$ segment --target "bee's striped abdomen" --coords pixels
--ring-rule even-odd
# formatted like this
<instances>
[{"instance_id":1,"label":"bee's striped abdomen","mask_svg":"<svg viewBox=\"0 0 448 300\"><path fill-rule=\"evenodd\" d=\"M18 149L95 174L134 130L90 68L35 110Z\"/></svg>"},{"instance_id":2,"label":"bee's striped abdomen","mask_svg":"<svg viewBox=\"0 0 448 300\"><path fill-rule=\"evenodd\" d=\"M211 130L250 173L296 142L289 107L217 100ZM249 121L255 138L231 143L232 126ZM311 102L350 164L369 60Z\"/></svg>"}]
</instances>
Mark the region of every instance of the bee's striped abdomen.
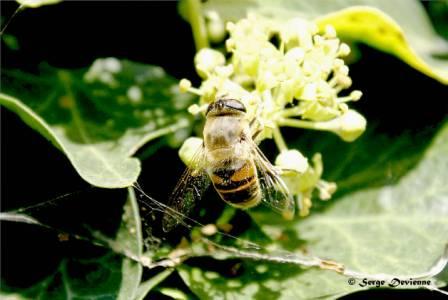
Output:
<instances>
[{"instance_id":1,"label":"bee's striped abdomen","mask_svg":"<svg viewBox=\"0 0 448 300\"><path fill-rule=\"evenodd\" d=\"M258 204L261 198L260 188L255 165L252 160L247 160L237 170L229 167L218 168L212 171L211 178L215 188L223 200L234 206L241 208L249 208Z\"/></svg>"}]
</instances>

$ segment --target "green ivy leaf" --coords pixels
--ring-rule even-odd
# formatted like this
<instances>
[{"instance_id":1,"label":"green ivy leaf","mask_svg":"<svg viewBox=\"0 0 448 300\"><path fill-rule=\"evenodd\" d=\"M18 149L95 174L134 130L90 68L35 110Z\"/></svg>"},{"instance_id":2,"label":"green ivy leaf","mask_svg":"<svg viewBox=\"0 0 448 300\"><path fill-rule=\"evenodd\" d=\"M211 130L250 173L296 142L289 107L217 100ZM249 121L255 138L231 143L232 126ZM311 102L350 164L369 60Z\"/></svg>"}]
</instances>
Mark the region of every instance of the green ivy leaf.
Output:
<instances>
[{"instance_id":1,"label":"green ivy leaf","mask_svg":"<svg viewBox=\"0 0 448 300\"><path fill-rule=\"evenodd\" d=\"M64 299L81 298L89 296L89 299L102 299L109 298L111 299L116 297L121 280L121 269L124 262L119 256L110 253L87 262L75 261L68 258L64 259L55 273L39 283L30 288L10 293L6 290L2 291L6 295L16 295L20 297L19 299ZM1 287L5 290L5 285Z\"/></svg>"},{"instance_id":2,"label":"green ivy leaf","mask_svg":"<svg viewBox=\"0 0 448 300\"><path fill-rule=\"evenodd\" d=\"M107 242L111 245L111 250L102 251L100 256L91 255L92 257L80 259L67 257L62 260L57 270L47 278L27 289L22 289L18 291L10 290L2 284L2 293L6 296L16 296L20 299L68 299L77 298L102 299L132 299L136 297L143 270L141 264L120 254L125 251L128 256L138 257L142 252L142 234L138 206L133 190L129 187L128 198L124 210L121 223L114 240ZM26 210L21 213L4 213L0 216L2 220L22 222L46 226L34 218L27 215Z\"/></svg>"},{"instance_id":3,"label":"green ivy leaf","mask_svg":"<svg viewBox=\"0 0 448 300\"><path fill-rule=\"evenodd\" d=\"M24 122L39 132L57 147L63 151L83 179L95 186L109 188L130 187L136 180L140 172L140 162L131 156L141 147L150 140L169 134L175 133L169 141L176 146L189 134L191 119L186 110L192 99L190 95L180 94L175 80L167 75L161 68L127 61L120 61L114 58L97 59L87 72L50 69L38 76L15 71L2 73L2 83L3 91L11 95L0 94L0 103L20 116Z\"/></svg>"},{"instance_id":4,"label":"green ivy leaf","mask_svg":"<svg viewBox=\"0 0 448 300\"><path fill-rule=\"evenodd\" d=\"M239 266L242 272L238 277L232 278L219 273L201 268L184 266L179 268L180 275L193 292L201 299L287 299L294 299L336 298L357 289L347 284L347 278L342 277L334 273L323 274L321 271L315 270L304 271L296 267L280 264L273 264L260 262L256 263L248 261L243 261ZM337 288L345 284L346 288L343 292Z\"/></svg>"},{"instance_id":5,"label":"green ivy leaf","mask_svg":"<svg viewBox=\"0 0 448 300\"><path fill-rule=\"evenodd\" d=\"M137 293L135 299L138 300L143 300L150 291L159 284L171 274L174 270L175 269L167 269L147 280L143 282L139 285Z\"/></svg>"},{"instance_id":6,"label":"green ivy leaf","mask_svg":"<svg viewBox=\"0 0 448 300\"><path fill-rule=\"evenodd\" d=\"M327 206L326 210L314 213L308 218L291 222L286 221L274 216L267 210L252 210L251 215L266 235L272 239L278 248L300 253L305 252L309 254L327 258L344 264L347 268L368 274L382 273L400 276L422 273L430 269L433 263L443 254L448 238L448 191L445 179L448 175L448 125L444 125L416 167L401 178L396 184L377 188L369 188L348 194ZM245 297L253 299L265 299L269 297L277 299L305 299L325 297L336 297L363 289L359 284L348 285L347 278L332 272L314 269L301 269L297 266L272 264L273 263L243 261L238 275L232 278L225 278L211 266L201 268L185 265L179 268L182 277L195 294L204 299L211 296L219 298Z\"/></svg>"},{"instance_id":7,"label":"green ivy leaf","mask_svg":"<svg viewBox=\"0 0 448 300\"><path fill-rule=\"evenodd\" d=\"M377 126L373 122L362 136L352 143L345 143L338 137L327 133L305 132L297 139L289 144L291 148L298 149L305 152L307 157L312 157L314 153L321 153L324 163L324 179L337 183L338 187L336 197L352 192L358 189L394 184L417 164L439 128L435 125L431 128L414 133L403 131L398 138L379 132L376 128Z\"/></svg>"},{"instance_id":8,"label":"green ivy leaf","mask_svg":"<svg viewBox=\"0 0 448 300\"><path fill-rule=\"evenodd\" d=\"M301 17L316 21L322 28L328 24L333 25L341 38L365 43L380 50L394 55L421 72L448 85L448 61L446 57L448 50L448 43L437 35L421 4L417 1L360 0L353 0L331 1L326 0L308 1L304 0L296 1L285 0L281 1L248 0L242 1L231 1L213 0L204 3L204 11L218 11L224 20L236 20L245 16L247 12L253 12L273 18L283 18Z\"/></svg>"},{"instance_id":9,"label":"green ivy leaf","mask_svg":"<svg viewBox=\"0 0 448 300\"><path fill-rule=\"evenodd\" d=\"M124 207L124 211L121 224L114 243L117 247L112 250L119 251L118 247L124 249L119 252L126 252L136 257L140 257L142 255L143 247L143 238L141 226L141 222L139 212L139 208L133 188L128 188L128 201ZM143 268L140 263L129 258L123 258L123 263L121 273L122 279L117 299L134 299L136 296L140 281L142 276Z\"/></svg>"}]
</instances>

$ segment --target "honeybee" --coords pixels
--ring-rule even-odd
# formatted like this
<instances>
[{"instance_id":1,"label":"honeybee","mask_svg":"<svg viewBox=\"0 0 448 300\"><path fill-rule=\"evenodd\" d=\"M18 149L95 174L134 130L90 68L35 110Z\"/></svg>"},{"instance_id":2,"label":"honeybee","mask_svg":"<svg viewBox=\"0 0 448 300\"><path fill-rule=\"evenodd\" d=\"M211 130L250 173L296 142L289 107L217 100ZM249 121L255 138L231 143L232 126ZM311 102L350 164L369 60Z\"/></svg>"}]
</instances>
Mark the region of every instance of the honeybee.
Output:
<instances>
[{"instance_id":1,"label":"honeybee","mask_svg":"<svg viewBox=\"0 0 448 300\"><path fill-rule=\"evenodd\" d=\"M169 208L165 212L162 222L164 231L169 231L181 222L183 217L189 214L194 205L201 197L211 182L222 200L232 206L242 209L247 209L256 206L261 202L278 211L285 216L292 216L294 212L294 201L280 175L279 171L270 163L253 140L261 131L250 128L255 122L247 119L245 106L239 100L233 99L219 98L208 106L203 134L203 143L193 157L190 167L185 170L168 201Z\"/></svg>"}]
</instances>

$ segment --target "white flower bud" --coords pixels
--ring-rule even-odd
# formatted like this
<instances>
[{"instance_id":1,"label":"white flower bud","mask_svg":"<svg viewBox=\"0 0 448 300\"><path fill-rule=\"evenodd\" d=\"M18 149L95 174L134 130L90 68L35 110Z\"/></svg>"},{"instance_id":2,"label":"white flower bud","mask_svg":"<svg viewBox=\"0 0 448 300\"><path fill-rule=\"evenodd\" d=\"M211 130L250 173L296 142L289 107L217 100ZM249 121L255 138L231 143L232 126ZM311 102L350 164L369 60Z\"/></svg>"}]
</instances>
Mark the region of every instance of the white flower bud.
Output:
<instances>
[{"instance_id":1,"label":"white flower bud","mask_svg":"<svg viewBox=\"0 0 448 300\"><path fill-rule=\"evenodd\" d=\"M329 200L332 196L333 193L337 190L337 186L336 183L332 182L328 182L324 180L319 180L319 181L316 186L319 192L319 198L322 200Z\"/></svg>"},{"instance_id":2,"label":"white flower bud","mask_svg":"<svg viewBox=\"0 0 448 300\"><path fill-rule=\"evenodd\" d=\"M337 35L336 32L335 28L331 25L326 25L325 28L325 37L331 39L336 38Z\"/></svg>"},{"instance_id":3,"label":"white flower bud","mask_svg":"<svg viewBox=\"0 0 448 300\"><path fill-rule=\"evenodd\" d=\"M350 47L347 44L343 43L341 43L339 47L338 56L344 57L345 56L349 55L351 50L350 51Z\"/></svg>"},{"instance_id":4,"label":"white flower bud","mask_svg":"<svg viewBox=\"0 0 448 300\"><path fill-rule=\"evenodd\" d=\"M281 38L286 44L295 46L299 46L306 50L310 49L313 45L312 40L312 35L314 34L313 30L317 29L312 24L304 20L299 18L295 18L285 23L280 33Z\"/></svg>"},{"instance_id":5,"label":"white flower bud","mask_svg":"<svg viewBox=\"0 0 448 300\"><path fill-rule=\"evenodd\" d=\"M298 201L299 210L299 214L301 217L305 217L309 215L309 211L312 206L311 196L310 193L304 193L300 195L299 194Z\"/></svg>"},{"instance_id":6,"label":"white flower bud","mask_svg":"<svg viewBox=\"0 0 448 300\"><path fill-rule=\"evenodd\" d=\"M340 115L340 111L330 106L325 106L316 101L306 101L308 102L303 102L299 104L301 111L302 118L305 119L315 121L327 121L332 120L336 117ZM321 123L326 124L327 122ZM323 129L326 130L328 129Z\"/></svg>"},{"instance_id":7,"label":"white flower bud","mask_svg":"<svg viewBox=\"0 0 448 300\"><path fill-rule=\"evenodd\" d=\"M218 76L225 77L225 78L229 77L233 74L234 70L233 65L228 65L226 66L217 66L215 70L215 71Z\"/></svg>"},{"instance_id":8,"label":"white flower bud","mask_svg":"<svg viewBox=\"0 0 448 300\"><path fill-rule=\"evenodd\" d=\"M281 152L277 157L275 161L275 165L283 169L288 170L297 171L295 172L303 173L307 170L308 166L308 160L297 150L292 149L294 150L286 150Z\"/></svg>"},{"instance_id":9,"label":"white flower bud","mask_svg":"<svg viewBox=\"0 0 448 300\"><path fill-rule=\"evenodd\" d=\"M349 68L345 65L343 66L341 66L338 71L341 75L347 76L349 72Z\"/></svg>"},{"instance_id":10,"label":"white flower bud","mask_svg":"<svg viewBox=\"0 0 448 300\"><path fill-rule=\"evenodd\" d=\"M230 38L228 39L227 39L225 43L227 51L232 52L235 50L236 44L235 40L231 38Z\"/></svg>"},{"instance_id":11,"label":"white flower bud","mask_svg":"<svg viewBox=\"0 0 448 300\"><path fill-rule=\"evenodd\" d=\"M237 70L244 74L254 77L256 76L259 65L259 56L255 53L241 53L241 51L235 51L232 61L235 70Z\"/></svg>"},{"instance_id":12,"label":"white flower bud","mask_svg":"<svg viewBox=\"0 0 448 300\"><path fill-rule=\"evenodd\" d=\"M357 101L361 98L363 94L362 92L358 90L355 90L351 92L350 96L352 100L353 101Z\"/></svg>"},{"instance_id":13,"label":"white flower bud","mask_svg":"<svg viewBox=\"0 0 448 300\"><path fill-rule=\"evenodd\" d=\"M316 100L317 96L317 84L315 83L308 83L304 88L302 93L301 98L305 100Z\"/></svg>"},{"instance_id":14,"label":"white flower bud","mask_svg":"<svg viewBox=\"0 0 448 300\"><path fill-rule=\"evenodd\" d=\"M179 87L180 91L184 93L189 91L188 90L192 87L190 86L192 86L191 81L190 81L187 79L182 79L179 83Z\"/></svg>"},{"instance_id":15,"label":"white flower bud","mask_svg":"<svg viewBox=\"0 0 448 300\"><path fill-rule=\"evenodd\" d=\"M341 116L341 127L339 131L339 134L343 140L350 142L358 138L365 130L367 122L365 118L355 110L348 110L345 114Z\"/></svg>"},{"instance_id":16,"label":"white flower bud","mask_svg":"<svg viewBox=\"0 0 448 300\"><path fill-rule=\"evenodd\" d=\"M208 24L207 28L208 36L211 42L216 43L218 43L225 39L226 33L226 32L224 24L221 20L217 21L210 21Z\"/></svg>"},{"instance_id":17,"label":"white flower bud","mask_svg":"<svg viewBox=\"0 0 448 300\"><path fill-rule=\"evenodd\" d=\"M344 66L345 62L344 64L344 61L341 59L338 58L334 60L333 63L333 67L336 71L337 70L343 66Z\"/></svg>"},{"instance_id":18,"label":"white flower bud","mask_svg":"<svg viewBox=\"0 0 448 300\"><path fill-rule=\"evenodd\" d=\"M191 168L196 168L198 167L193 165L193 159L195 155L202 146L203 142L204 141L200 138L196 137L191 137L186 140L185 140L178 153L182 161L183 161L185 165Z\"/></svg>"},{"instance_id":19,"label":"white flower bud","mask_svg":"<svg viewBox=\"0 0 448 300\"><path fill-rule=\"evenodd\" d=\"M303 49L298 47L295 47L291 49L285 54L285 58L288 60L291 60L298 64L299 64L303 61L305 54L304 50Z\"/></svg>"},{"instance_id":20,"label":"white flower bud","mask_svg":"<svg viewBox=\"0 0 448 300\"><path fill-rule=\"evenodd\" d=\"M276 86L277 84L277 80L273 73L269 71L266 71L259 75L258 79L256 83L257 89L258 90L261 92L268 90Z\"/></svg>"},{"instance_id":21,"label":"white flower bud","mask_svg":"<svg viewBox=\"0 0 448 300\"><path fill-rule=\"evenodd\" d=\"M348 105L345 103L340 103L338 106L339 110L343 113L347 112L349 109Z\"/></svg>"},{"instance_id":22,"label":"white flower bud","mask_svg":"<svg viewBox=\"0 0 448 300\"><path fill-rule=\"evenodd\" d=\"M226 26L226 30L230 32L231 34L232 32L235 28L236 24L235 26L235 23L231 22L227 22Z\"/></svg>"},{"instance_id":23,"label":"white flower bud","mask_svg":"<svg viewBox=\"0 0 448 300\"><path fill-rule=\"evenodd\" d=\"M207 78L214 69L218 66L223 66L225 63L225 58L223 54L218 51L208 48L204 48L199 51L196 55L194 60L195 62L196 69L199 75L203 78Z\"/></svg>"},{"instance_id":24,"label":"white flower bud","mask_svg":"<svg viewBox=\"0 0 448 300\"><path fill-rule=\"evenodd\" d=\"M206 17L208 21L206 26L209 39L214 43L218 43L222 41L225 37L226 33L226 30L224 22L216 11L209 11L206 15Z\"/></svg>"},{"instance_id":25,"label":"white flower bud","mask_svg":"<svg viewBox=\"0 0 448 300\"><path fill-rule=\"evenodd\" d=\"M313 41L315 45L315 46L319 46L323 44L324 40L324 38L323 37L319 35L315 35L314 37L313 35Z\"/></svg>"},{"instance_id":26,"label":"white flower bud","mask_svg":"<svg viewBox=\"0 0 448 300\"><path fill-rule=\"evenodd\" d=\"M205 104L200 106L197 104L193 104L188 107L188 112L193 115L196 115L207 110L208 104Z\"/></svg>"},{"instance_id":27,"label":"white flower bud","mask_svg":"<svg viewBox=\"0 0 448 300\"><path fill-rule=\"evenodd\" d=\"M334 57L337 53L339 48L339 40L337 39L330 39L328 40L324 40L322 43L322 47L324 51L325 59L329 61L328 62L330 65L330 69L333 61L334 61Z\"/></svg>"},{"instance_id":28,"label":"white flower bud","mask_svg":"<svg viewBox=\"0 0 448 300\"><path fill-rule=\"evenodd\" d=\"M313 166L308 164L306 171L302 174L292 174L289 176L283 176L283 178L288 187L293 194L300 194L308 192L306 191L311 191L315 188L319 181L322 174L323 168L322 161L320 153L316 153L312 158Z\"/></svg>"},{"instance_id":29,"label":"white flower bud","mask_svg":"<svg viewBox=\"0 0 448 300\"><path fill-rule=\"evenodd\" d=\"M351 142L355 140L365 131L366 125L366 119L360 114L356 111L350 109L341 116L335 119L328 122L324 127L328 127L333 132L340 136L344 141Z\"/></svg>"},{"instance_id":30,"label":"white flower bud","mask_svg":"<svg viewBox=\"0 0 448 300\"><path fill-rule=\"evenodd\" d=\"M339 75L338 77L337 75L338 84L339 84L341 88L347 88L351 86L352 82L351 78L347 76L343 75Z\"/></svg>"}]
</instances>

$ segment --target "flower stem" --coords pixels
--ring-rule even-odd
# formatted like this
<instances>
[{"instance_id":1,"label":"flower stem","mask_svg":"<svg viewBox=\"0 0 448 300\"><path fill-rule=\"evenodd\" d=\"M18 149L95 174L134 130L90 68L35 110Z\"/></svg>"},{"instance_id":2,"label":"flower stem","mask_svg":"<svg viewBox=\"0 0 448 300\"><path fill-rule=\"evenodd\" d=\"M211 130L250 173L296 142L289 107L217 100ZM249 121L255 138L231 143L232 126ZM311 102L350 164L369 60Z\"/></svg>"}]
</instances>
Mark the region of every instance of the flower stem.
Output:
<instances>
[{"instance_id":1,"label":"flower stem","mask_svg":"<svg viewBox=\"0 0 448 300\"><path fill-rule=\"evenodd\" d=\"M201 12L201 4L200 0L186 0L187 9L188 13L188 18L191 25L194 40L196 49L198 51L203 48L209 47L208 43L205 25L204 19Z\"/></svg>"},{"instance_id":2,"label":"flower stem","mask_svg":"<svg viewBox=\"0 0 448 300\"><path fill-rule=\"evenodd\" d=\"M320 130L326 130L326 127L325 129L320 127L319 125L320 123L319 122L315 122L300 120L293 119L287 118L283 118L285 119L281 119L278 121L278 125L292 127L309 129Z\"/></svg>"},{"instance_id":3,"label":"flower stem","mask_svg":"<svg viewBox=\"0 0 448 300\"><path fill-rule=\"evenodd\" d=\"M299 107L295 106L296 107L288 108L283 109L283 110L280 115L281 117L286 118L300 115L301 112Z\"/></svg>"},{"instance_id":4,"label":"flower stem","mask_svg":"<svg viewBox=\"0 0 448 300\"><path fill-rule=\"evenodd\" d=\"M278 127L275 127L273 130L273 137L278 149L279 149L280 152L288 150L288 148Z\"/></svg>"}]
</instances>

